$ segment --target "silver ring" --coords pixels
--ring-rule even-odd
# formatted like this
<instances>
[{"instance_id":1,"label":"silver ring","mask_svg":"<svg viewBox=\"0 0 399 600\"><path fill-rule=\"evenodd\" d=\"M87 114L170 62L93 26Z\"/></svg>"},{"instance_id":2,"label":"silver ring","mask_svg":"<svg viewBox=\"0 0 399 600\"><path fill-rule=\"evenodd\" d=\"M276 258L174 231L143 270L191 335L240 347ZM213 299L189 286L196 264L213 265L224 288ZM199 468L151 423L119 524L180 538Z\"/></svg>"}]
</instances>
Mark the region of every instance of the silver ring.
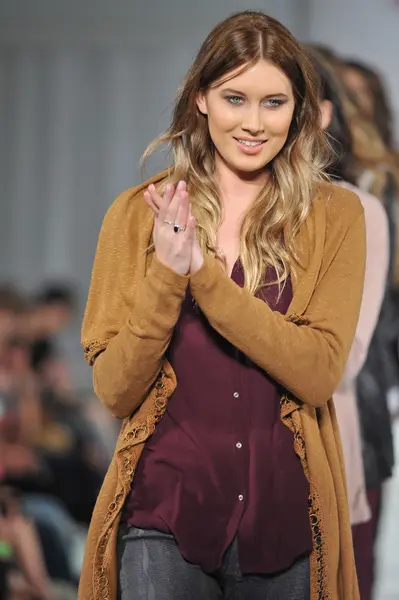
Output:
<instances>
[{"instance_id":1,"label":"silver ring","mask_svg":"<svg viewBox=\"0 0 399 600\"><path fill-rule=\"evenodd\" d=\"M173 226L176 224L167 220L164 220L164 223L169 225Z\"/></svg>"},{"instance_id":2,"label":"silver ring","mask_svg":"<svg viewBox=\"0 0 399 600\"><path fill-rule=\"evenodd\" d=\"M174 224L173 228L175 233L177 234L178 233L181 231L183 232L187 229L184 227L182 227L176 224Z\"/></svg>"}]
</instances>

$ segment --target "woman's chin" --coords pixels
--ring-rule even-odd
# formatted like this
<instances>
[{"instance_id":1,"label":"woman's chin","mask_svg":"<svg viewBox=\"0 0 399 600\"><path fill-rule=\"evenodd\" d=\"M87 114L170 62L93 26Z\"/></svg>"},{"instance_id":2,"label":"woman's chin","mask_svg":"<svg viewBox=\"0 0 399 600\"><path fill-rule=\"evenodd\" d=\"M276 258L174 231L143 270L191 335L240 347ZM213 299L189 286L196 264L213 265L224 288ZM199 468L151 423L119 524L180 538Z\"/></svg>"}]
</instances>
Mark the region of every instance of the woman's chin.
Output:
<instances>
[{"instance_id":1,"label":"woman's chin","mask_svg":"<svg viewBox=\"0 0 399 600\"><path fill-rule=\"evenodd\" d=\"M256 164L253 161L250 165L248 161L238 161L229 165L230 170L234 172L238 176L242 179L248 180L252 180L257 179L261 176L266 176L268 163L260 162Z\"/></svg>"}]
</instances>

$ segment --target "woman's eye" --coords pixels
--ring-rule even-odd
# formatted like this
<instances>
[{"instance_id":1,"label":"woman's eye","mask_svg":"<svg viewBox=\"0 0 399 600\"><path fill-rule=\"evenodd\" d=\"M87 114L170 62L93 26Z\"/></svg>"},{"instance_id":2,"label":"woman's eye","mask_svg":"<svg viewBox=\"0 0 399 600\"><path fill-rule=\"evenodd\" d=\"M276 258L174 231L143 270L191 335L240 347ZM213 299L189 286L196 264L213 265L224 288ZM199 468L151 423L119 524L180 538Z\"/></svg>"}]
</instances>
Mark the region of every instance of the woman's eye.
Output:
<instances>
[{"instance_id":1,"label":"woman's eye","mask_svg":"<svg viewBox=\"0 0 399 600\"><path fill-rule=\"evenodd\" d=\"M272 108L277 108L284 104L284 101L279 99L269 99L266 101L266 105Z\"/></svg>"},{"instance_id":2,"label":"woman's eye","mask_svg":"<svg viewBox=\"0 0 399 600\"><path fill-rule=\"evenodd\" d=\"M237 105L242 103L243 102L243 98L239 96L227 96L226 100L227 99L231 104L233 104Z\"/></svg>"}]
</instances>

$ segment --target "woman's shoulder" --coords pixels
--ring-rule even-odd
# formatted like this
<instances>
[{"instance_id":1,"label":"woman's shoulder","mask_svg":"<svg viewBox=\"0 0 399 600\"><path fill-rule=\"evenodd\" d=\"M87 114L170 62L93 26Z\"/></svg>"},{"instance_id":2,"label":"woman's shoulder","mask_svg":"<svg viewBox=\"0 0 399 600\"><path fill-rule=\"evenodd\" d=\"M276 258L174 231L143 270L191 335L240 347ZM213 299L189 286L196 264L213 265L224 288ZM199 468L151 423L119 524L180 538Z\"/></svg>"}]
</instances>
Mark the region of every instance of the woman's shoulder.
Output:
<instances>
[{"instance_id":1,"label":"woman's shoulder","mask_svg":"<svg viewBox=\"0 0 399 600\"><path fill-rule=\"evenodd\" d=\"M327 182L320 182L317 186L315 197L314 206L315 211L322 211L325 213L327 224L331 226L338 226L340 225L349 226L353 223L360 217L364 216L364 208L358 194L353 190L338 184Z\"/></svg>"}]
</instances>

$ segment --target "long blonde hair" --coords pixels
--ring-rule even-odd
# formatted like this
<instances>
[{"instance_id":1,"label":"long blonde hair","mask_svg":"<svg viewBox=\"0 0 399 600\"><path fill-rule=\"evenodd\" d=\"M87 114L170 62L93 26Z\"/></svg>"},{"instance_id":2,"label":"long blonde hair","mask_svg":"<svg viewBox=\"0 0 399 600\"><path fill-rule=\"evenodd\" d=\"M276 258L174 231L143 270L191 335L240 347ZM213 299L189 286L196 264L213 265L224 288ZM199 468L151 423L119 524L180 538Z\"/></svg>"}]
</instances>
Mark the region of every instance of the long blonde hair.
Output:
<instances>
[{"instance_id":1,"label":"long blonde hair","mask_svg":"<svg viewBox=\"0 0 399 600\"><path fill-rule=\"evenodd\" d=\"M340 116L340 119L350 131L350 151L340 157L345 170L350 167L350 177L345 179L353 183L359 183L359 179L366 170L373 174L373 189L367 190L380 197L387 178L387 168L381 169L382 165L390 165L391 161L387 148L374 123L365 116L354 101L350 92L342 80L342 71L344 64L341 59L334 55L332 51L322 46L316 45L305 46L315 66L322 74L321 78L327 82L330 88L334 88L334 117Z\"/></svg>"},{"instance_id":2,"label":"long blonde hair","mask_svg":"<svg viewBox=\"0 0 399 600\"><path fill-rule=\"evenodd\" d=\"M341 94L342 106L352 133L355 182L359 188L366 190L381 200L392 220L392 210L399 216L399 194L396 192L396 205L386 206L385 190L393 184L396 190L399 190L399 154L387 143L391 141L389 128L392 124L390 116L382 110L377 121L366 114L358 105L352 91L346 84L342 74L348 67L360 70L368 82L375 104L379 108L387 104L382 83L376 73L368 67L345 62L330 49L318 46L312 46L312 53L323 57L323 61L340 80L345 89L345 94ZM394 251L394 283L399 286L399 236L396 234L396 247ZM397 222L397 216L393 216L393 222Z\"/></svg>"},{"instance_id":3,"label":"long blonde hair","mask_svg":"<svg viewBox=\"0 0 399 600\"><path fill-rule=\"evenodd\" d=\"M284 282L292 271L295 256L294 237L310 212L317 182L325 178L324 171L330 153L327 140L321 129L318 99L319 84L317 75L304 50L286 28L276 20L260 12L246 11L234 15L217 25L205 40L178 93L170 127L148 147L143 156L144 161L160 144L168 143L172 151L173 165L168 181L175 183L181 179L186 180L193 212L197 221L197 233L203 250L210 252L223 259L217 245L217 233L223 218L223 210L214 176L214 148L209 132L206 117L199 112L196 102L198 92L207 90L222 79L228 80L231 72L241 67L243 71L264 58L281 69L291 81L295 98L295 109L287 141L283 149L266 168L271 172L263 189L244 217L241 228L240 245L240 257L245 275L245 287L254 295L262 286L265 269L270 266L276 270L278 284ZM288 233L286 244L283 238L284 232Z\"/></svg>"}]
</instances>

